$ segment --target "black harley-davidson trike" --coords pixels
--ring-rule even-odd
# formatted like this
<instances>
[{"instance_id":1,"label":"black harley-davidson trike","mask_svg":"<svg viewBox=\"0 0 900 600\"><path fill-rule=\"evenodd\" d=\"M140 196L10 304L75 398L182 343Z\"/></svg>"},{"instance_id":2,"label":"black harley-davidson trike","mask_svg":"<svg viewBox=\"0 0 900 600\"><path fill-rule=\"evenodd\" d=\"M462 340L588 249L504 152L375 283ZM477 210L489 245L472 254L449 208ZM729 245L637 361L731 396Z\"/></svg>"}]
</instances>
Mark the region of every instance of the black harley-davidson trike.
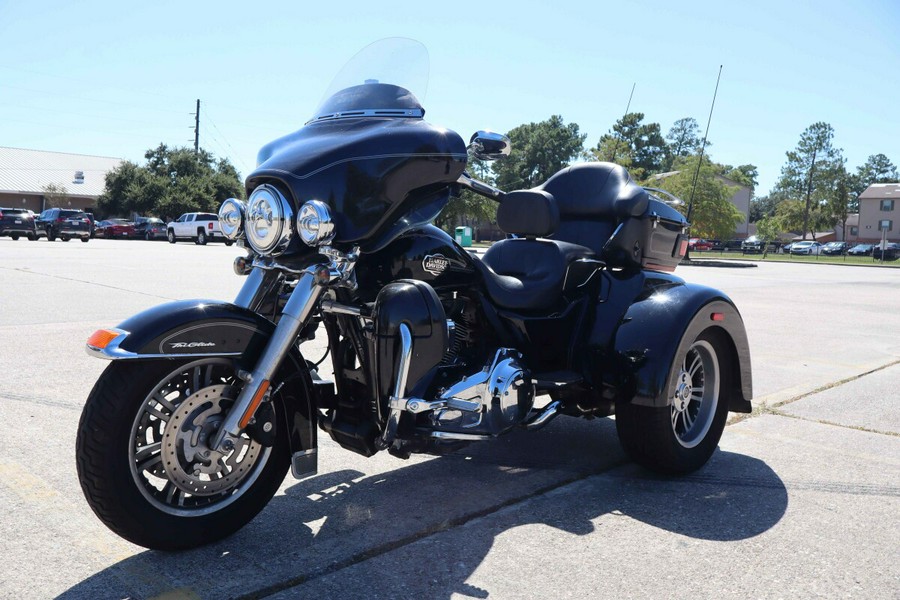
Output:
<instances>
[{"instance_id":1,"label":"black harley-davidson trike","mask_svg":"<svg viewBox=\"0 0 900 600\"><path fill-rule=\"evenodd\" d=\"M98 517L121 537L150 548L171 550L193 547L225 537L251 520L275 494L289 467L298 479L316 473L318 428L344 448L368 457L383 449L403 459L413 453L447 453L469 443L488 441L515 428L538 429L559 415L590 418L612 416L626 454L645 467L667 474L689 473L705 464L717 446L729 411L750 412L751 376L747 338L739 312L723 292L687 283L671 274L686 252L688 223L677 210L634 182L620 165L587 162L563 169L535 189L503 192L466 174L467 156L493 160L509 153L509 139L489 132L475 133L468 148L457 133L427 123L411 82L385 68L397 64L419 75L424 48L408 40L386 40L363 50L341 73L312 119L302 129L266 145L245 184L249 200L228 199L218 212L223 233L249 251L235 261L235 271L247 278L235 301L179 301L152 308L89 337L87 352L111 361L86 400L77 435L77 467L84 494ZM430 222L464 188L497 201L497 225L509 235L478 258ZM302 343L325 331L334 379L324 380L302 353Z\"/></svg>"}]
</instances>

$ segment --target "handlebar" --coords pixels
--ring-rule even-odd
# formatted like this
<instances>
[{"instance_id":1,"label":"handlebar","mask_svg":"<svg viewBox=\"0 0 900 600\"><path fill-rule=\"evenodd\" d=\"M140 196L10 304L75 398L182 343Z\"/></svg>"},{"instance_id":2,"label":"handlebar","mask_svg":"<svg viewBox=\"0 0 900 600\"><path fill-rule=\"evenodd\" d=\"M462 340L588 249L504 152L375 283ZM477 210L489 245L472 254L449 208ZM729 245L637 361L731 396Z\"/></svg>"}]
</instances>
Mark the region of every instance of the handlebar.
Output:
<instances>
[{"instance_id":1,"label":"handlebar","mask_svg":"<svg viewBox=\"0 0 900 600\"><path fill-rule=\"evenodd\" d=\"M497 202L502 202L503 198L507 194L501 190L490 185L471 178L465 171L456 182L463 187Z\"/></svg>"}]
</instances>

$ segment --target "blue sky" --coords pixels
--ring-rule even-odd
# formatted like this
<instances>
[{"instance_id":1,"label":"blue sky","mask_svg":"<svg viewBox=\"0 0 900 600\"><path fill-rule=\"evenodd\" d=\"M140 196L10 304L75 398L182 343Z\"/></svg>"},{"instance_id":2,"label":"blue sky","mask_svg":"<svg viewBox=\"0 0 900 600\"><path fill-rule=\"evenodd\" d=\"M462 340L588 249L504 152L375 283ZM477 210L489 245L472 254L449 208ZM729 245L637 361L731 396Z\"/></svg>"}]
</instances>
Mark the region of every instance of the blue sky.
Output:
<instances>
[{"instance_id":1,"label":"blue sky","mask_svg":"<svg viewBox=\"0 0 900 600\"><path fill-rule=\"evenodd\" d=\"M245 177L253 167L257 150L268 141L300 127L311 114L332 77L353 54L371 41L390 36L412 37L427 45L432 60L425 119L468 136L477 129L504 130L559 114L589 135L585 144L592 147L623 113L633 83L636 87L631 107L667 131L676 119L691 116L705 126L719 65L724 65L710 136L712 158L720 163L758 165L762 195L777 179L787 151L795 147L804 128L817 121L830 122L851 169L878 152L900 165L900 4L897 0L716 2L598 1L557 4L544 1L425 3L395 2L185 2L126 3L91 0L79 2L0 2L0 145L119 157L142 162L144 150L160 144L192 146L195 99L201 99L201 144L218 156L227 156Z\"/></svg>"}]
</instances>

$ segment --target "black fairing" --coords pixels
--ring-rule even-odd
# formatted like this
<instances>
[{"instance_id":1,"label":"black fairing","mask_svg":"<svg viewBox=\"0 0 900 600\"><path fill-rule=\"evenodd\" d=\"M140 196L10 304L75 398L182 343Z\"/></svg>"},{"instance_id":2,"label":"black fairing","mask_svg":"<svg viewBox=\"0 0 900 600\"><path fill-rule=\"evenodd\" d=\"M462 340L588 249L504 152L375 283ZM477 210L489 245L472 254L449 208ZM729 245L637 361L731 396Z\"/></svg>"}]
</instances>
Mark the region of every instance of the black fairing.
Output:
<instances>
[{"instance_id":1,"label":"black fairing","mask_svg":"<svg viewBox=\"0 0 900 600\"><path fill-rule=\"evenodd\" d=\"M375 293L390 282L400 279L413 279L426 282L440 292L444 290L470 287L474 285L478 277L473 258L444 231L432 225L428 225L404 233L378 252L361 255L356 270L362 301L373 301Z\"/></svg>"},{"instance_id":2,"label":"black fairing","mask_svg":"<svg viewBox=\"0 0 900 600\"><path fill-rule=\"evenodd\" d=\"M330 205L335 222L335 245L341 247L360 245L364 253L379 250L404 231L427 223L436 217L449 200L450 187L463 172L466 161L466 147L461 137L453 131L434 126L418 118L392 118L366 117L313 122L296 132L268 144L259 152L257 169L247 178L246 185L248 194L261 183L275 180L288 189L297 207L312 198ZM301 249L299 239L292 242L292 249Z\"/></svg>"}]
</instances>

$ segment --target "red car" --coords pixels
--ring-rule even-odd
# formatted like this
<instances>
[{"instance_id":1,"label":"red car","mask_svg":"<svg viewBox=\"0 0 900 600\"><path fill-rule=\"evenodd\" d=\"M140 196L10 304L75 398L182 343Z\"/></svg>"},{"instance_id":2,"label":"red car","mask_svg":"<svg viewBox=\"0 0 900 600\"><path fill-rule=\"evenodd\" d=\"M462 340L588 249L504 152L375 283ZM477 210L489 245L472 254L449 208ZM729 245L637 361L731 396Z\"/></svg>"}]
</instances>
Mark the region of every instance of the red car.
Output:
<instances>
[{"instance_id":1,"label":"red car","mask_svg":"<svg viewBox=\"0 0 900 600\"><path fill-rule=\"evenodd\" d=\"M133 222L123 219L111 219L102 221L95 226L95 236L110 239L116 238L120 239L124 238L126 239L135 237L135 230Z\"/></svg>"},{"instance_id":2,"label":"red car","mask_svg":"<svg viewBox=\"0 0 900 600\"><path fill-rule=\"evenodd\" d=\"M691 238L689 241L689 249L695 251L708 251L712 249L712 243L706 239L696 238Z\"/></svg>"}]
</instances>

